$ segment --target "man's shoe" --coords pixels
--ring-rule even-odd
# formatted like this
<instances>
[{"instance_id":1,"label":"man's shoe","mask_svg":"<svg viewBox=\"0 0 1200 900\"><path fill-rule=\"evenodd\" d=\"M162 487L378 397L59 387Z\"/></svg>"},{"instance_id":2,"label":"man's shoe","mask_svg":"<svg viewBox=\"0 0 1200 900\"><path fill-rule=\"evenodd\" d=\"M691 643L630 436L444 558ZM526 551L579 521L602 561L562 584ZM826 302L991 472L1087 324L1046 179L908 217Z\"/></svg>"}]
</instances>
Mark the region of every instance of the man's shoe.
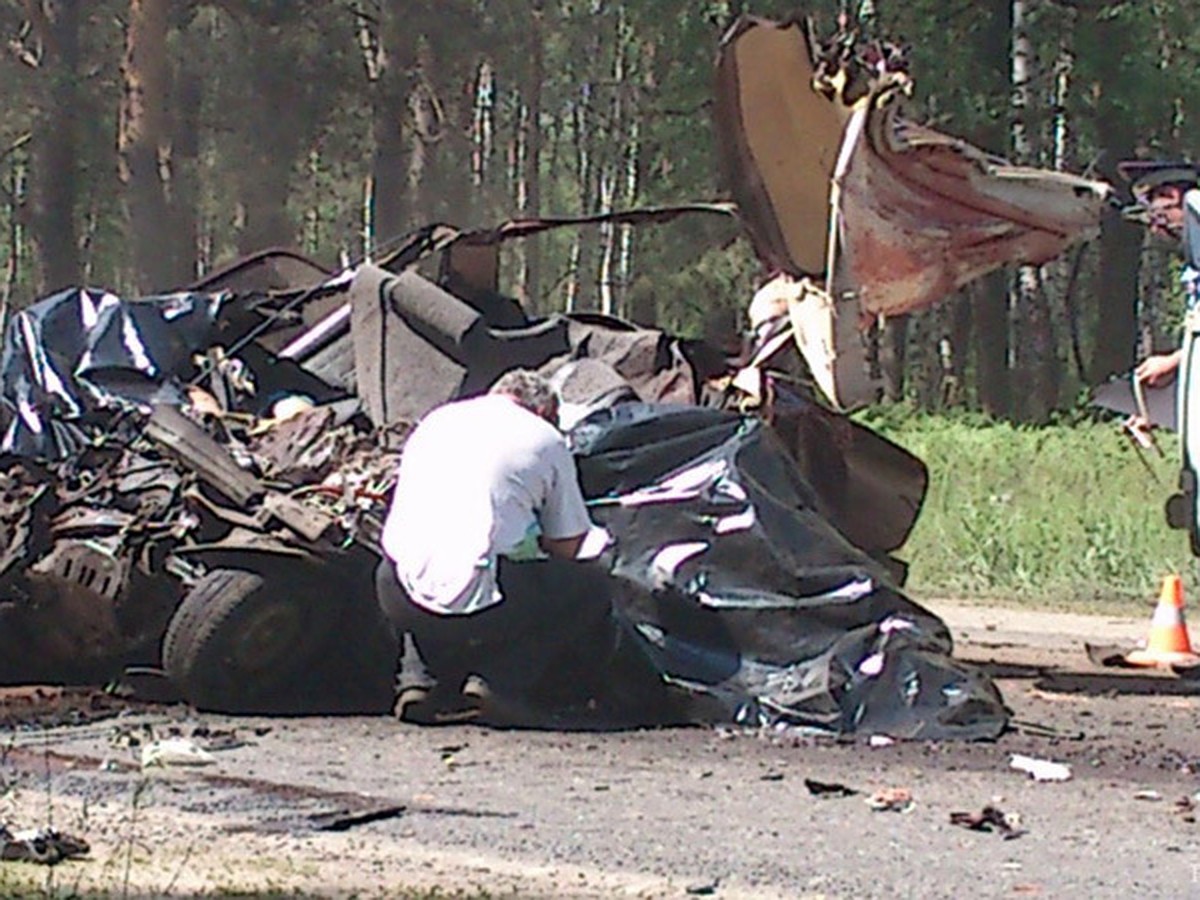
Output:
<instances>
[{"instance_id":1,"label":"man's shoe","mask_svg":"<svg viewBox=\"0 0 1200 900\"><path fill-rule=\"evenodd\" d=\"M486 681L482 676L472 674L467 676L461 688L461 693L464 698L478 706L483 707L495 700L494 694Z\"/></svg>"},{"instance_id":2,"label":"man's shoe","mask_svg":"<svg viewBox=\"0 0 1200 900\"><path fill-rule=\"evenodd\" d=\"M400 720L414 724L433 725L462 723L470 721L480 716L480 706L466 697L456 697L445 691L421 686L412 686L401 689L394 707L394 715Z\"/></svg>"},{"instance_id":3,"label":"man's shoe","mask_svg":"<svg viewBox=\"0 0 1200 900\"><path fill-rule=\"evenodd\" d=\"M472 674L467 677L462 686L461 693L466 702L474 706L481 719L491 725L514 727L532 726L545 718L523 702L505 694L495 692L482 676Z\"/></svg>"}]
</instances>

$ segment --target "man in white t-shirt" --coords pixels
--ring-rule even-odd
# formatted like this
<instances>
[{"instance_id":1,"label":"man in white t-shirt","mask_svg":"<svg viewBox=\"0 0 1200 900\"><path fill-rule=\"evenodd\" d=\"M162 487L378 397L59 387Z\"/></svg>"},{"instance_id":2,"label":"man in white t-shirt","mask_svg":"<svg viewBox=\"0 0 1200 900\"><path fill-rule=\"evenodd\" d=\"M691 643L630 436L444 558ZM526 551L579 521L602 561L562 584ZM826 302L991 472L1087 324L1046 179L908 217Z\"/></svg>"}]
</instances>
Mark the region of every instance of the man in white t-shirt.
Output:
<instances>
[{"instance_id":1,"label":"man in white t-shirt","mask_svg":"<svg viewBox=\"0 0 1200 900\"><path fill-rule=\"evenodd\" d=\"M487 395L453 402L433 410L419 423L404 446L394 495L381 540L385 556L376 574L379 602L399 637L407 634L397 713L413 721L444 721L457 712L472 714L480 695L504 694L510 700L530 691L561 655L577 651L579 643L602 643L610 612L602 574L574 562L592 528L570 450L556 426L558 398L545 378L526 369L503 374ZM412 665L412 642L421 664ZM538 556L544 561L516 562Z\"/></svg>"}]
</instances>

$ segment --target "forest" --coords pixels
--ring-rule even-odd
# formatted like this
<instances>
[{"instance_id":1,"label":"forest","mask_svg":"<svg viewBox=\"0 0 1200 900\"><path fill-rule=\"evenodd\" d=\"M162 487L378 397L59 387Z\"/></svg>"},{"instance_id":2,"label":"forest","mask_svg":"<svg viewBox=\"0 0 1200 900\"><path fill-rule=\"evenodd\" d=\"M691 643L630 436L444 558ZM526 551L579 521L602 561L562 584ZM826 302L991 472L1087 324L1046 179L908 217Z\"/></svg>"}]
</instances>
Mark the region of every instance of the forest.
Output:
<instances>
[{"instance_id":1,"label":"forest","mask_svg":"<svg viewBox=\"0 0 1200 900\"><path fill-rule=\"evenodd\" d=\"M290 246L333 268L377 257L417 227L435 222L478 228L516 217L584 215L642 206L728 198L718 170L711 112L715 54L722 35L740 16L811 17L818 35L847 29L903 48L915 88L904 115L1016 162L1104 179L1123 191L1116 164L1131 157L1189 159L1193 109L1200 101L1200 26L1185 0L816 0L805 5L757 0L0 0L1 69L7 100L0 112L0 311L7 313L64 286L85 284L136 297L172 290L248 252ZM1043 422L1078 404L1081 391L1175 340L1181 315L1175 247L1155 242L1113 210L1097 239L1034 271L1022 290L1014 269L988 276L926 311L881 322L877 334L888 396L930 411L963 408L1013 422ZM737 226L703 217L645 229L614 225L557 231L506 250L505 289L534 311L599 310L688 335L715 336L733 330L763 272Z\"/></svg>"}]
</instances>

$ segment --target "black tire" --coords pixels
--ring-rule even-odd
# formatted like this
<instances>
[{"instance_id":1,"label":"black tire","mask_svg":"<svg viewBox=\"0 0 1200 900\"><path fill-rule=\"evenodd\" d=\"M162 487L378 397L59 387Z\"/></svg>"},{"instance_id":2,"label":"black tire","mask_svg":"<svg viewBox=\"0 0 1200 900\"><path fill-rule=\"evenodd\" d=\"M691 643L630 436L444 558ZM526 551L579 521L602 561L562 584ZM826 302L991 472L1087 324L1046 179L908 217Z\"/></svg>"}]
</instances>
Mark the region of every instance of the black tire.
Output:
<instances>
[{"instance_id":1,"label":"black tire","mask_svg":"<svg viewBox=\"0 0 1200 900\"><path fill-rule=\"evenodd\" d=\"M203 576L184 597L166 630L162 651L164 670L188 702L200 709L235 713L272 712L280 692L285 693L290 681L312 663L321 650L336 616L337 604L315 595L321 583L315 572L306 569L300 577L266 579L258 573L234 569L217 569Z\"/></svg>"}]
</instances>

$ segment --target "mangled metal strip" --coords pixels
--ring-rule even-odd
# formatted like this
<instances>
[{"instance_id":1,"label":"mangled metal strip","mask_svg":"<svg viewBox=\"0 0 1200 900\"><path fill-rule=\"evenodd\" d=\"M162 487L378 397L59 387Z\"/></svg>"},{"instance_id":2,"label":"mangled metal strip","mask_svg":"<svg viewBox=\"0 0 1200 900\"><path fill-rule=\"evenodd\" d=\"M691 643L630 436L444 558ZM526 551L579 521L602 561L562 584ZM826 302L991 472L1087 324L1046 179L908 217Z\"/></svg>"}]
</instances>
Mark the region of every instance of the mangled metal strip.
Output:
<instances>
[{"instance_id":1,"label":"mangled metal strip","mask_svg":"<svg viewBox=\"0 0 1200 900\"><path fill-rule=\"evenodd\" d=\"M306 550L272 535L263 533L258 527L250 528L235 526L224 537L216 541L181 546L175 551L183 556L192 557L205 556L214 557L229 554L239 558L247 553L260 553L275 557L293 557L299 559L309 558L311 554Z\"/></svg>"},{"instance_id":2,"label":"mangled metal strip","mask_svg":"<svg viewBox=\"0 0 1200 900\"><path fill-rule=\"evenodd\" d=\"M497 245L512 239L527 237L560 228L599 224L630 225L661 224L687 214L702 213L729 216L737 215L737 205L727 202L713 202L651 207L574 217L550 217L509 220L490 229L463 230L444 224L429 225L415 232L402 246L382 257L375 265L393 272L408 268L435 253L443 251L460 242L475 246Z\"/></svg>"},{"instance_id":3,"label":"mangled metal strip","mask_svg":"<svg viewBox=\"0 0 1200 900\"><path fill-rule=\"evenodd\" d=\"M146 435L213 487L238 504L247 505L261 498L263 514L273 516L297 534L311 541L319 539L332 523L323 514L285 496L271 490L252 474L239 467L225 448L175 407L157 406L147 422Z\"/></svg>"},{"instance_id":4,"label":"mangled metal strip","mask_svg":"<svg viewBox=\"0 0 1200 900\"><path fill-rule=\"evenodd\" d=\"M188 418L178 408L163 405L156 407L146 423L146 435L165 449L176 459L234 502L245 505L261 496L267 490L254 476L238 466L226 450L200 426Z\"/></svg>"},{"instance_id":5,"label":"mangled metal strip","mask_svg":"<svg viewBox=\"0 0 1200 900\"><path fill-rule=\"evenodd\" d=\"M263 497L262 512L277 519L306 540L315 542L324 537L334 523L323 513L301 502L281 493L270 491Z\"/></svg>"},{"instance_id":6,"label":"mangled metal strip","mask_svg":"<svg viewBox=\"0 0 1200 900\"><path fill-rule=\"evenodd\" d=\"M269 248L244 257L206 275L185 289L195 291L233 290L244 291L284 290L304 288L327 280L332 272L312 259L294 251L284 248Z\"/></svg>"}]
</instances>

